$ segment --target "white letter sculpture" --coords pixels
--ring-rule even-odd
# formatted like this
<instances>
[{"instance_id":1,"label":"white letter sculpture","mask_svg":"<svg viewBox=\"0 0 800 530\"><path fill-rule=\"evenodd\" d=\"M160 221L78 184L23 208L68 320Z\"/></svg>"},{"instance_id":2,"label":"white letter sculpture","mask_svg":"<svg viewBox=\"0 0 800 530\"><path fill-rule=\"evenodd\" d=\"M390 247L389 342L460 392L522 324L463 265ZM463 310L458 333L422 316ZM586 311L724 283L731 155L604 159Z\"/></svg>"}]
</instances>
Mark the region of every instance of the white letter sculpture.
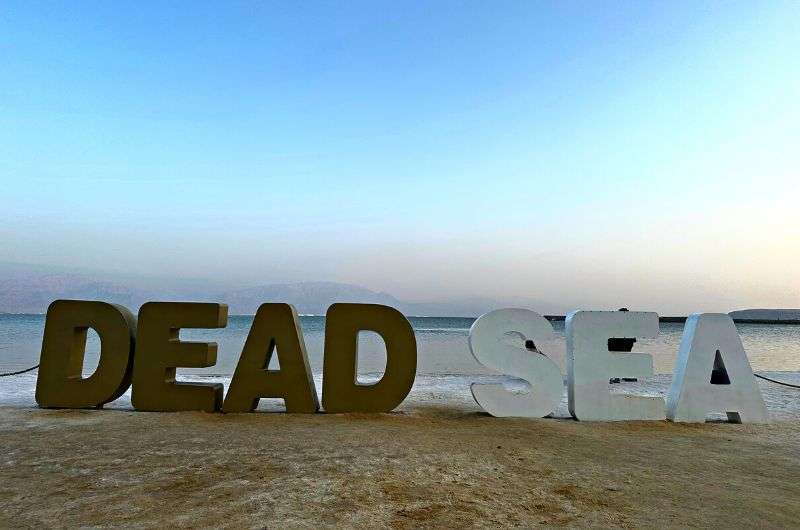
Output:
<instances>
[{"instance_id":1,"label":"white letter sculpture","mask_svg":"<svg viewBox=\"0 0 800 530\"><path fill-rule=\"evenodd\" d=\"M542 347L556 340L551 324L536 312L524 309L501 309L485 314L475 321L470 330L468 341L471 353L479 363L490 368L526 380L531 386L531 391L526 394L513 393L500 384L471 384L471 391L476 402L488 413L497 417L543 417L555 411L561 399L563 391L563 380L559 367L541 351ZM538 351L530 351L524 346L527 340L532 340Z\"/></svg>"},{"instance_id":2,"label":"white letter sculpture","mask_svg":"<svg viewBox=\"0 0 800 530\"><path fill-rule=\"evenodd\" d=\"M654 338L659 331L658 314L650 312L574 311L567 316L566 323L569 411L578 420L597 421L643 420L665 420L664 399L657 397L639 396L610 393L610 379L618 377L635 378L645 378L653 375L652 356L641 353L618 353L609 351L609 339L629 338Z\"/></svg>"},{"instance_id":3,"label":"white letter sculpture","mask_svg":"<svg viewBox=\"0 0 800 530\"><path fill-rule=\"evenodd\" d=\"M764 423L769 421L763 399L732 319L727 314L693 314L687 319L681 343L672 384L667 402L667 416L674 422L704 422L709 412L726 413L729 421L739 423L743 422Z\"/></svg>"}]
</instances>

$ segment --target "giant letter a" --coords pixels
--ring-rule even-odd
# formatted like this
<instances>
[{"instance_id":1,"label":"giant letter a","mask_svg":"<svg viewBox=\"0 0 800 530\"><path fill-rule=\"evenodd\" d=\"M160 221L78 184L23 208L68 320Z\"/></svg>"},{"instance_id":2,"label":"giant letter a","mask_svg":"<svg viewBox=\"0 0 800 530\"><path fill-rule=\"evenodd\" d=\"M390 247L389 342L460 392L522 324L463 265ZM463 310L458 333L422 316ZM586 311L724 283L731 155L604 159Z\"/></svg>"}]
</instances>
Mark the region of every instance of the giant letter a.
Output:
<instances>
[{"instance_id":1,"label":"giant letter a","mask_svg":"<svg viewBox=\"0 0 800 530\"><path fill-rule=\"evenodd\" d=\"M727 314L692 314L687 320L679 352L672 384L667 402L667 418L677 422L705 422L708 412L726 413L730 422L768 422L768 417L764 403L733 321Z\"/></svg>"}]
</instances>

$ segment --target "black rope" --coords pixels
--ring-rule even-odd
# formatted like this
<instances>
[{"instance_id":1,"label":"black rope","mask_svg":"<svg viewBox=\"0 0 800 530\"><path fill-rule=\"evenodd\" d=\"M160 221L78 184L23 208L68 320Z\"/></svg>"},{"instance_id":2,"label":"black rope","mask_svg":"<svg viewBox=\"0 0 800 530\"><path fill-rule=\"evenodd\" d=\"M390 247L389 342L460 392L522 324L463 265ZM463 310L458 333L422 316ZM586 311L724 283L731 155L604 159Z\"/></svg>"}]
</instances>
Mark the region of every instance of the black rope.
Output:
<instances>
[{"instance_id":1,"label":"black rope","mask_svg":"<svg viewBox=\"0 0 800 530\"><path fill-rule=\"evenodd\" d=\"M757 377L773 383L793 388L797 388L800 389L800 385L797 385L780 381L772 379L768 377L758 374L754 373L753 375Z\"/></svg>"},{"instance_id":2,"label":"black rope","mask_svg":"<svg viewBox=\"0 0 800 530\"><path fill-rule=\"evenodd\" d=\"M754 376L773 383L793 388L797 388L800 389L800 385L797 385L772 379L768 377L764 376L760 374L754 373ZM18 371L5 373L0 373L0 377L4 377L18 375L32 371L37 369L39 366L38 364L32 367Z\"/></svg>"},{"instance_id":3,"label":"black rope","mask_svg":"<svg viewBox=\"0 0 800 530\"><path fill-rule=\"evenodd\" d=\"M32 371L38 368L40 364L38 364L34 366L23 370L13 372L5 373L0 373L0 377L4 377L17 375Z\"/></svg>"}]
</instances>

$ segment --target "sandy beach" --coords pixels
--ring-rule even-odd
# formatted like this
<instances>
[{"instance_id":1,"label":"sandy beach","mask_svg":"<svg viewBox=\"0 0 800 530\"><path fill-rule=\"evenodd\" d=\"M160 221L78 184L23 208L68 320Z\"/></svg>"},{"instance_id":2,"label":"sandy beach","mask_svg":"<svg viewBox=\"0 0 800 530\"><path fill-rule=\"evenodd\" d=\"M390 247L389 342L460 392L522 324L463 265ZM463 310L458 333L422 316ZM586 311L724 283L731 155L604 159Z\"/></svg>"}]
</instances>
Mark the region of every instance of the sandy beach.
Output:
<instances>
[{"instance_id":1,"label":"sandy beach","mask_svg":"<svg viewBox=\"0 0 800 530\"><path fill-rule=\"evenodd\" d=\"M462 392L441 391L441 386L424 387L425 380L396 413L376 415L326 415L167 413L140 413L129 410L124 399L116 410L43 410L21 404L0 407L0 440L3 450L0 490L0 527L278 527L361 526L387 528L488 526L647 527L791 527L800 519L800 422L796 414L774 413L775 421L766 425L703 424L684 425L665 422L587 423L565 419L496 419L485 414Z\"/></svg>"}]
</instances>

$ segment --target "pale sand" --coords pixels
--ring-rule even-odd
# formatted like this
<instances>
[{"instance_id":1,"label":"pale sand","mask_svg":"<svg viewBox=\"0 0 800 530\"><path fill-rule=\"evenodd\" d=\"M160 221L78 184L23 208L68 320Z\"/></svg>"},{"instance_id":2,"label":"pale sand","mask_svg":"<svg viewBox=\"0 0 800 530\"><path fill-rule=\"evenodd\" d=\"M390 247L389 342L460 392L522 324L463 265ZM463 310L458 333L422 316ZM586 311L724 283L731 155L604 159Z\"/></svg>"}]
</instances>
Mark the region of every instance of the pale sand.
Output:
<instances>
[{"instance_id":1,"label":"pale sand","mask_svg":"<svg viewBox=\"0 0 800 530\"><path fill-rule=\"evenodd\" d=\"M720 424L682 425L663 422L598 424L559 419L523 420L489 418L468 402L452 402L445 407L410 400L397 413L380 415L327 415L163 413L139 413L125 410L61 411L14 407L0 407L0 527L132 526L137 527L398 527L529 526L534 525L592 527L796 527L800 518L800 421L793 419L760 426Z\"/></svg>"}]
</instances>

